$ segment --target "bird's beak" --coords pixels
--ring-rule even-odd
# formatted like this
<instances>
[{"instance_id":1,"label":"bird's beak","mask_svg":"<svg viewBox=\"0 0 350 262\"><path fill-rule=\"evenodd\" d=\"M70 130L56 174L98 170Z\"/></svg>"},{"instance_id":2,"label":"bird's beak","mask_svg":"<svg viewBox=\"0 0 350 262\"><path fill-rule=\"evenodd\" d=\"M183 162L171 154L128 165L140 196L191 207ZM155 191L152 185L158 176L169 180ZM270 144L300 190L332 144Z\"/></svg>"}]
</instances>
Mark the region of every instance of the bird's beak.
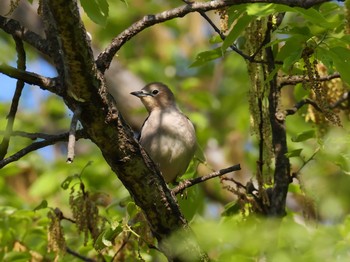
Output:
<instances>
[{"instance_id":1,"label":"bird's beak","mask_svg":"<svg viewBox=\"0 0 350 262\"><path fill-rule=\"evenodd\" d=\"M136 91L129 93L137 97L141 98L142 97L149 96L150 94L145 92L142 90L138 91Z\"/></svg>"}]
</instances>

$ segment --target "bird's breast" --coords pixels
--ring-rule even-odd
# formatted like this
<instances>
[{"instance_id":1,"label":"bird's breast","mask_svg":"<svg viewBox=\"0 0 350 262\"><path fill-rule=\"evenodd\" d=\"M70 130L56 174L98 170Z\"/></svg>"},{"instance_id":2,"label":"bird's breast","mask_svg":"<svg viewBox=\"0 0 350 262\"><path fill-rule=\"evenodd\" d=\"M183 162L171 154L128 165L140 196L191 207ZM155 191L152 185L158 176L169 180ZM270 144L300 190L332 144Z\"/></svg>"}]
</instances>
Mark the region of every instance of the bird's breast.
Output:
<instances>
[{"instance_id":1,"label":"bird's breast","mask_svg":"<svg viewBox=\"0 0 350 262\"><path fill-rule=\"evenodd\" d=\"M176 111L174 112L153 112L150 114L141 131L141 135L140 142L152 159L154 161L159 165L162 173L166 180L171 181L179 175L182 175L186 170L188 165L194 154L196 147L196 139L194 127L187 117L180 112Z\"/></svg>"}]
</instances>

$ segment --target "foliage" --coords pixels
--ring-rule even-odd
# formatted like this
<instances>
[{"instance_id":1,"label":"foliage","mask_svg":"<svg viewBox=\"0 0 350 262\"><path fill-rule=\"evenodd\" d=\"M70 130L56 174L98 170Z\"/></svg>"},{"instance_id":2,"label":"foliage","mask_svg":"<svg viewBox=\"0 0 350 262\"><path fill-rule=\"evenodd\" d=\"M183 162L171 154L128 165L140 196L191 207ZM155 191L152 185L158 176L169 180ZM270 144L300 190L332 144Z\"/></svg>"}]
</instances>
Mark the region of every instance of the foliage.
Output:
<instances>
[{"instance_id":1,"label":"foliage","mask_svg":"<svg viewBox=\"0 0 350 262\"><path fill-rule=\"evenodd\" d=\"M220 37L214 32L198 33L204 25L196 20L199 15L191 14L180 20L172 20L150 28L130 40L118 54L118 61L146 81L163 81L172 86L179 103L196 126L199 143L203 146L209 165L217 169L228 163L240 163L244 170L232 177L188 189L187 196L179 197L181 208L195 233L196 239L212 259L219 261L311 261L328 260L347 261L349 256L349 199L348 191L350 167L349 136L349 101L347 97L350 78L348 71L350 61L349 12L343 4L331 1L306 9L276 4L248 4L234 5L210 14L211 19L221 19ZM102 261L164 260L142 214L120 182L112 173L97 148L87 141L78 141L78 157L71 166L64 163L65 144L56 144L51 150L34 152L0 170L0 261L79 261L76 254ZM155 3L147 1L99 1L80 1L86 16L82 15L95 47L104 48L111 38L144 15L176 7L176 3ZM279 219L261 217L257 197L273 188L275 164L269 106L270 83L277 76L280 93L277 115L284 121L288 144L287 157L291 164L291 176L294 182L289 185L286 217ZM69 113L57 96L49 95L42 98L40 106L21 108L17 114L14 130L51 133L69 129ZM25 138L20 138L10 145L9 154L15 153L31 142ZM265 48L271 48L274 58L275 67L272 71L267 68ZM181 239L175 234L172 239L174 250L181 254L183 248ZM4 117L8 112L9 101L1 101L0 112ZM11 40L7 39L0 43L0 49L13 49ZM7 122L5 117L0 120L0 129L4 130ZM184 177L193 177L195 164ZM325 81L325 77L339 73L339 77ZM12 1L11 12L17 7L19 1ZM29 99L33 92L24 93L24 99ZM201 165L197 171L203 173ZM267 36L267 28L272 29Z\"/></svg>"}]
</instances>

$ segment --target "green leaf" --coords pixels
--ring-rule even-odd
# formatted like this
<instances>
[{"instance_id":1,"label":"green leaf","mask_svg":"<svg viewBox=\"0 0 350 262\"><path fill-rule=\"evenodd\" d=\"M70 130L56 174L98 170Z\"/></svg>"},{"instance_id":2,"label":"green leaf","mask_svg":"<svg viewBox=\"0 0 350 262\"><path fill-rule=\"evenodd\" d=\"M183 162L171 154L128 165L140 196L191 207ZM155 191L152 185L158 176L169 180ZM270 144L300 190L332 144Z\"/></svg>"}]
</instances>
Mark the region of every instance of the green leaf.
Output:
<instances>
[{"instance_id":1,"label":"green leaf","mask_svg":"<svg viewBox=\"0 0 350 262\"><path fill-rule=\"evenodd\" d=\"M349 84L350 84L350 76L349 72L350 64L350 53L348 48L338 46L334 47L329 50L329 54L332 58L337 71L340 73L342 80L343 80Z\"/></svg>"},{"instance_id":2,"label":"green leaf","mask_svg":"<svg viewBox=\"0 0 350 262\"><path fill-rule=\"evenodd\" d=\"M219 35L215 35L213 36L209 39L209 43L211 44L215 44L223 42L223 41Z\"/></svg>"},{"instance_id":3,"label":"green leaf","mask_svg":"<svg viewBox=\"0 0 350 262\"><path fill-rule=\"evenodd\" d=\"M122 2L127 6L125 7L129 7L128 1L126 0L119 0Z\"/></svg>"},{"instance_id":4,"label":"green leaf","mask_svg":"<svg viewBox=\"0 0 350 262\"><path fill-rule=\"evenodd\" d=\"M123 231L123 227L118 223L118 225L107 229L104 233L103 236L102 241L106 246L110 246L113 245L113 242L116 237Z\"/></svg>"},{"instance_id":5,"label":"green leaf","mask_svg":"<svg viewBox=\"0 0 350 262\"><path fill-rule=\"evenodd\" d=\"M17 251L9 251L11 252L7 252L4 258L4 261L9 261L24 262L31 261L32 257L29 251L25 251L21 252Z\"/></svg>"},{"instance_id":6,"label":"green leaf","mask_svg":"<svg viewBox=\"0 0 350 262\"><path fill-rule=\"evenodd\" d=\"M297 101L301 100L308 96L310 92L310 91L305 88L304 87L302 83L298 83L294 88L294 96L296 100Z\"/></svg>"},{"instance_id":7,"label":"green leaf","mask_svg":"<svg viewBox=\"0 0 350 262\"><path fill-rule=\"evenodd\" d=\"M305 141L312 138L315 138L316 133L315 130L310 130L302 132L291 138L292 141L295 142L300 142Z\"/></svg>"},{"instance_id":8,"label":"green leaf","mask_svg":"<svg viewBox=\"0 0 350 262\"><path fill-rule=\"evenodd\" d=\"M72 180L79 177L80 176L76 174L74 175L69 176L61 183L61 187L65 190L67 190L69 187Z\"/></svg>"},{"instance_id":9,"label":"green leaf","mask_svg":"<svg viewBox=\"0 0 350 262\"><path fill-rule=\"evenodd\" d=\"M135 203L133 202L129 202L127 205L126 209L129 216L129 218L134 218L138 212L139 211Z\"/></svg>"},{"instance_id":10,"label":"green leaf","mask_svg":"<svg viewBox=\"0 0 350 262\"><path fill-rule=\"evenodd\" d=\"M233 201L225 205L224 210L221 215L224 216L231 216L235 214L238 214L241 208L239 204L235 201Z\"/></svg>"},{"instance_id":11,"label":"green leaf","mask_svg":"<svg viewBox=\"0 0 350 262\"><path fill-rule=\"evenodd\" d=\"M238 19L236 23L231 30L225 39L221 48L223 52L230 46L233 44L238 37L248 25L248 24L256 17L244 14L243 14L241 18Z\"/></svg>"},{"instance_id":12,"label":"green leaf","mask_svg":"<svg viewBox=\"0 0 350 262\"><path fill-rule=\"evenodd\" d=\"M327 21L327 20L319 11L314 8L312 8L306 9L297 7L293 9L304 16L304 18L314 24L324 28L328 28L331 29L335 27L337 25L333 22Z\"/></svg>"},{"instance_id":13,"label":"green leaf","mask_svg":"<svg viewBox=\"0 0 350 262\"><path fill-rule=\"evenodd\" d=\"M44 209L48 207L48 203L47 200L42 200L42 202L37 206L32 210L34 211L38 211L36 210Z\"/></svg>"},{"instance_id":14,"label":"green leaf","mask_svg":"<svg viewBox=\"0 0 350 262\"><path fill-rule=\"evenodd\" d=\"M302 191L299 184L297 184L291 183L288 188L288 192L299 194L303 192Z\"/></svg>"},{"instance_id":15,"label":"green leaf","mask_svg":"<svg viewBox=\"0 0 350 262\"><path fill-rule=\"evenodd\" d=\"M320 11L313 8L306 9L298 7L291 7L284 5L279 5L277 4L273 7L275 8L275 12L291 12L299 14L307 21L311 23L320 27L331 29L335 28L339 23L338 19L337 18L334 22L334 16L330 16L330 20L327 20L325 16L324 17Z\"/></svg>"},{"instance_id":16,"label":"green leaf","mask_svg":"<svg viewBox=\"0 0 350 262\"><path fill-rule=\"evenodd\" d=\"M246 10L247 10L247 14L253 16L267 16L273 13L276 13L276 5L274 4L267 4L258 3L254 4L248 4Z\"/></svg>"},{"instance_id":17,"label":"green leaf","mask_svg":"<svg viewBox=\"0 0 350 262\"><path fill-rule=\"evenodd\" d=\"M84 10L90 19L97 24L104 26L106 23L108 15L109 9L108 2L105 0L80 0L82 6Z\"/></svg>"},{"instance_id":18,"label":"green leaf","mask_svg":"<svg viewBox=\"0 0 350 262\"><path fill-rule=\"evenodd\" d=\"M289 71L292 66L300 59L303 49L303 45L306 41L307 39L305 36L301 35L295 35L295 36L288 38L283 46L280 50L276 57L277 60L282 61L283 61L283 69L285 72Z\"/></svg>"},{"instance_id":19,"label":"green leaf","mask_svg":"<svg viewBox=\"0 0 350 262\"><path fill-rule=\"evenodd\" d=\"M200 213L203 209L203 203L202 199L204 196L203 197L203 192L197 185L194 186L185 190L182 196L181 195L177 195L178 204L179 204L181 211L187 220L190 221L192 220L196 213Z\"/></svg>"},{"instance_id":20,"label":"green leaf","mask_svg":"<svg viewBox=\"0 0 350 262\"><path fill-rule=\"evenodd\" d=\"M195 62L194 62L189 66L191 67L195 67L200 66L210 61L214 60L223 56L223 51L222 53L221 48L217 48L212 50L202 52L197 55L196 58Z\"/></svg>"},{"instance_id":21,"label":"green leaf","mask_svg":"<svg viewBox=\"0 0 350 262\"><path fill-rule=\"evenodd\" d=\"M273 79L280 69L282 67L279 65L277 65L274 70L270 73L269 74L265 80L264 79L264 84L268 83L269 82Z\"/></svg>"},{"instance_id":22,"label":"green leaf","mask_svg":"<svg viewBox=\"0 0 350 262\"><path fill-rule=\"evenodd\" d=\"M94 248L99 251L107 247L113 246L115 238L123 231L123 227L122 226L119 222L115 222L115 223L102 232L98 237L94 244Z\"/></svg>"},{"instance_id":23,"label":"green leaf","mask_svg":"<svg viewBox=\"0 0 350 262\"><path fill-rule=\"evenodd\" d=\"M285 154L286 156L286 157L290 158L295 157L300 157L300 155L303 149L302 148L298 149L292 150Z\"/></svg>"}]
</instances>

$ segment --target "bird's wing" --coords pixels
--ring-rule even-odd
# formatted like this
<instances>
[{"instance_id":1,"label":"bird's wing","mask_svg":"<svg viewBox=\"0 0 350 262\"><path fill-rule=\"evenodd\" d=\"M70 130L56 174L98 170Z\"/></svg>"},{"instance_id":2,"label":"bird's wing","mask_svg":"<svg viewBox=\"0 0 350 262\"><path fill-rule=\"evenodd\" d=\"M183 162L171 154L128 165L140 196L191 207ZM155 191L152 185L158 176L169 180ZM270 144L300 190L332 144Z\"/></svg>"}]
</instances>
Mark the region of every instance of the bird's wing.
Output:
<instances>
[{"instance_id":1,"label":"bird's wing","mask_svg":"<svg viewBox=\"0 0 350 262\"><path fill-rule=\"evenodd\" d=\"M141 127L140 131L137 135L136 139L138 140L136 141L140 141L142 132L143 129L145 124L147 121L149 117L149 114L146 119L144 121Z\"/></svg>"}]
</instances>

